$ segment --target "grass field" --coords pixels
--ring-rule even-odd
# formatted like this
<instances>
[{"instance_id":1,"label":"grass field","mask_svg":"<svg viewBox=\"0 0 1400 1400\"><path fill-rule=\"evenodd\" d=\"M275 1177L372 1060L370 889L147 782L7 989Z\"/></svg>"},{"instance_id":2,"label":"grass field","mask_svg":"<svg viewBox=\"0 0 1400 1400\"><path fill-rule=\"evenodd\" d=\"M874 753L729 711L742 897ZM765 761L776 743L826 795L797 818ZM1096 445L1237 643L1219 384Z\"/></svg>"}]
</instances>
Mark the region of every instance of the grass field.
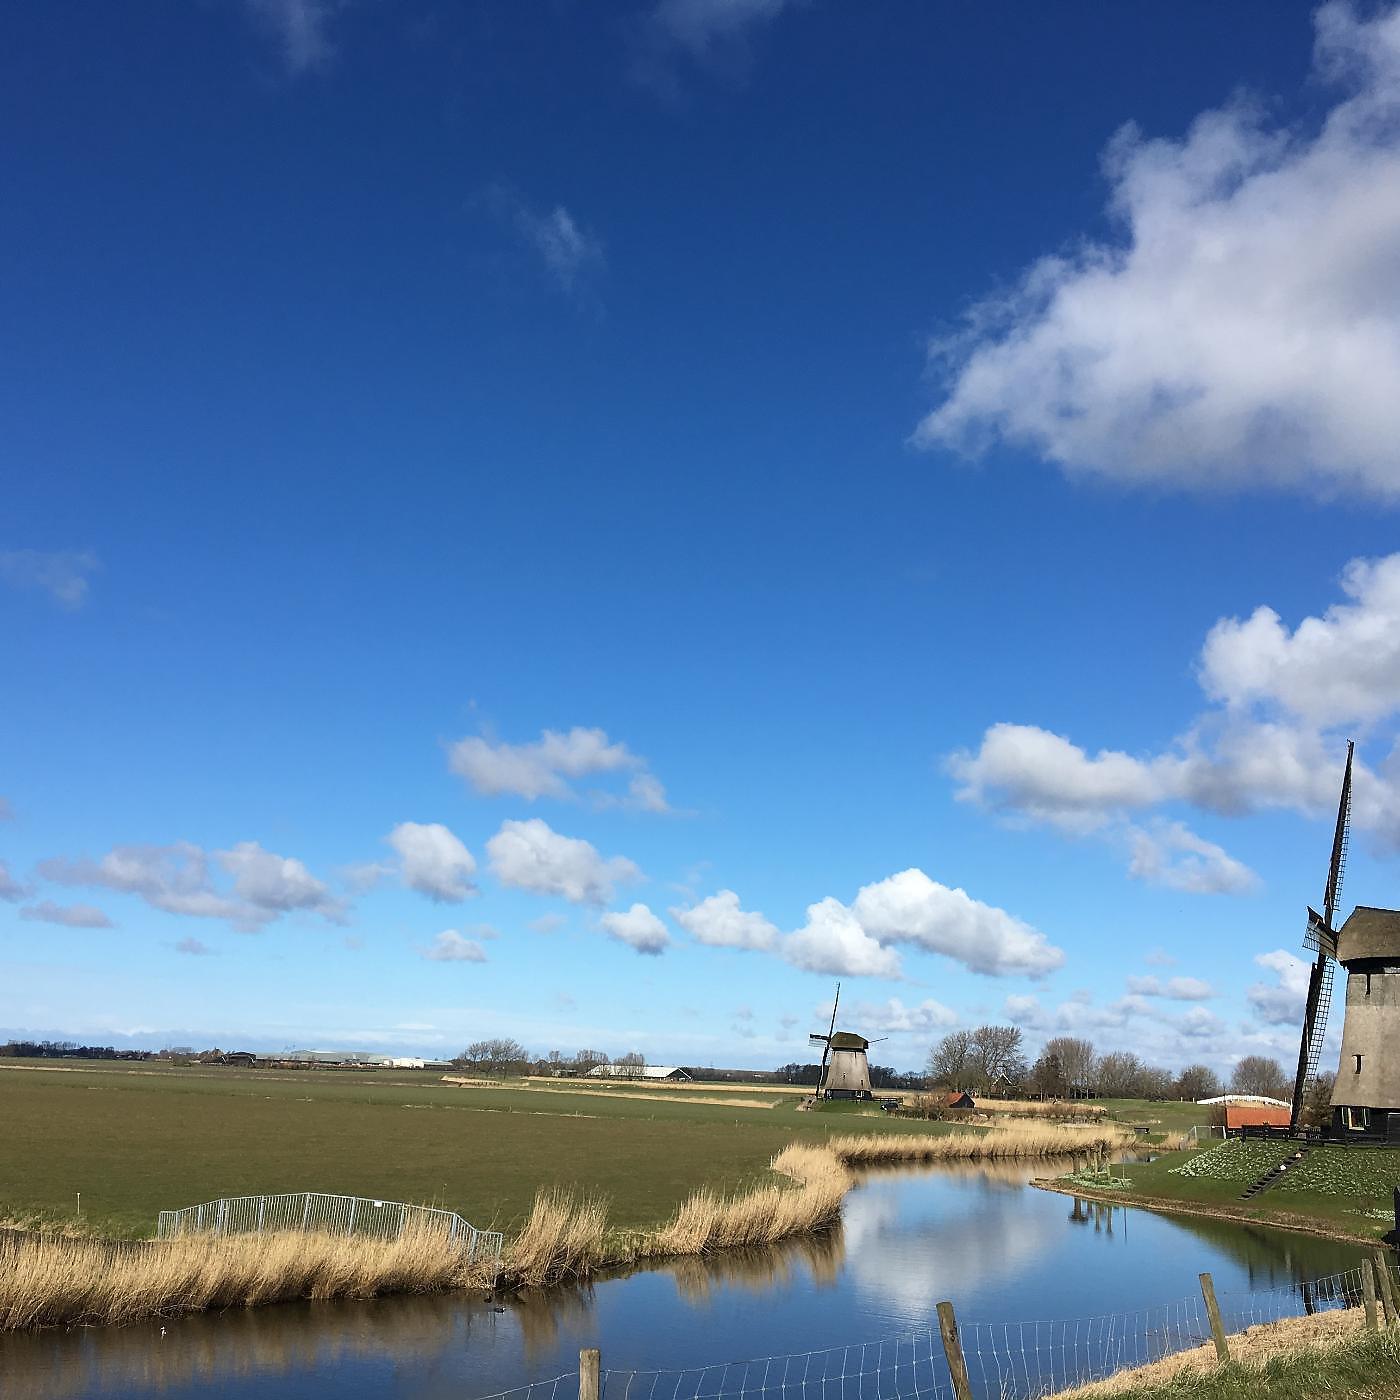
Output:
<instances>
[{"instance_id":1,"label":"grass field","mask_svg":"<svg viewBox=\"0 0 1400 1400\"><path fill-rule=\"evenodd\" d=\"M824 1141L831 1132L925 1133L940 1126L873 1114L798 1112L798 1096L774 1095L774 1108L697 1102L668 1090L653 1094L629 1085L626 1096L529 1087L467 1088L443 1085L437 1073L333 1073L93 1062L52 1064L0 1060L0 1218L73 1224L78 1191L85 1225L98 1232L129 1236L150 1235L158 1211L224 1196L310 1190L444 1204L480 1226L513 1229L527 1216L538 1187L559 1186L608 1197L616 1227L654 1228L701 1185L730 1192L770 1180L766 1165L787 1143Z\"/></svg>"}]
</instances>

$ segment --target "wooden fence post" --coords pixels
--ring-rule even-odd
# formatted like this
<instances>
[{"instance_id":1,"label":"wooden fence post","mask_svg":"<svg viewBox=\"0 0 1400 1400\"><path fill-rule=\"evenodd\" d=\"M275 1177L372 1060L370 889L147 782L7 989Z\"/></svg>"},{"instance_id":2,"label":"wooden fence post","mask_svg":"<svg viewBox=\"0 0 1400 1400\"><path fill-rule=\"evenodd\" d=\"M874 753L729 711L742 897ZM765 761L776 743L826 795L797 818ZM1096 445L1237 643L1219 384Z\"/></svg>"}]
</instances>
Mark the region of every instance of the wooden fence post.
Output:
<instances>
[{"instance_id":1,"label":"wooden fence post","mask_svg":"<svg viewBox=\"0 0 1400 1400\"><path fill-rule=\"evenodd\" d=\"M1378 1282L1380 1298L1385 1316L1386 1325L1392 1326L1400 1321L1400 1308L1397 1308L1397 1301L1393 1279L1385 1251L1378 1248L1374 1251L1373 1260Z\"/></svg>"},{"instance_id":2,"label":"wooden fence post","mask_svg":"<svg viewBox=\"0 0 1400 1400\"><path fill-rule=\"evenodd\" d=\"M1367 1330L1378 1331L1376 1282L1371 1261L1363 1258L1361 1265L1364 1304Z\"/></svg>"},{"instance_id":3,"label":"wooden fence post","mask_svg":"<svg viewBox=\"0 0 1400 1400\"><path fill-rule=\"evenodd\" d=\"M972 1400L972 1394L953 1306L950 1300L937 1303L937 1311L943 1347L948 1364L954 1392L955 1400Z\"/></svg>"},{"instance_id":4,"label":"wooden fence post","mask_svg":"<svg viewBox=\"0 0 1400 1400\"><path fill-rule=\"evenodd\" d=\"M1204 1272L1199 1275L1200 1283L1218 1359L1222 1363L1229 1361L1230 1357L1228 1344L1210 1273Z\"/></svg>"},{"instance_id":5,"label":"wooden fence post","mask_svg":"<svg viewBox=\"0 0 1400 1400\"><path fill-rule=\"evenodd\" d=\"M600 1400L600 1351L596 1348L583 1348L579 1354L579 1400Z\"/></svg>"}]
</instances>

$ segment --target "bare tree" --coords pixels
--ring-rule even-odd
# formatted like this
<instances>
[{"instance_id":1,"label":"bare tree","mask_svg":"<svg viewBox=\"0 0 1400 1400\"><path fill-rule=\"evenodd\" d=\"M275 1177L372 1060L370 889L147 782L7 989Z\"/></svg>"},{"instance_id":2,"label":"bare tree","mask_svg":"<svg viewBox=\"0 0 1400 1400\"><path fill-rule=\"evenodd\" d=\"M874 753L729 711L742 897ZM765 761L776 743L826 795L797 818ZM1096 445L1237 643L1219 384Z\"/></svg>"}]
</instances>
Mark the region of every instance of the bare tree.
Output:
<instances>
[{"instance_id":1,"label":"bare tree","mask_svg":"<svg viewBox=\"0 0 1400 1400\"><path fill-rule=\"evenodd\" d=\"M1144 1066L1139 1074L1134 1096L1155 1101L1163 1101L1174 1097L1174 1078L1166 1069L1153 1066Z\"/></svg>"},{"instance_id":2,"label":"bare tree","mask_svg":"<svg viewBox=\"0 0 1400 1400\"><path fill-rule=\"evenodd\" d=\"M983 1025L972 1033L970 1045L971 1069L978 1087L984 1090L1000 1077L1011 1083L1018 1083L1026 1077L1026 1065L1022 1050L1022 1032L1018 1026Z\"/></svg>"},{"instance_id":3,"label":"bare tree","mask_svg":"<svg viewBox=\"0 0 1400 1400\"><path fill-rule=\"evenodd\" d=\"M528 1061L528 1053L519 1042L509 1038L492 1038L471 1043L457 1059L455 1063L466 1063L483 1072L504 1075L513 1068L518 1072Z\"/></svg>"},{"instance_id":4,"label":"bare tree","mask_svg":"<svg viewBox=\"0 0 1400 1400\"><path fill-rule=\"evenodd\" d=\"M1087 1096L1094 1092L1097 1057L1093 1043L1086 1039L1063 1036L1053 1038L1045 1043L1045 1051L1054 1054L1058 1060L1062 1071L1066 1092L1072 1095Z\"/></svg>"},{"instance_id":5,"label":"bare tree","mask_svg":"<svg viewBox=\"0 0 1400 1400\"><path fill-rule=\"evenodd\" d=\"M609 1063L609 1058L606 1052L590 1049L580 1049L574 1057L574 1063L579 1074L585 1074L597 1066Z\"/></svg>"},{"instance_id":6,"label":"bare tree","mask_svg":"<svg viewBox=\"0 0 1400 1400\"><path fill-rule=\"evenodd\" d=\"M1057 1053L1047 1044L1031 1069L1028 1084L1033 1093L1043 1098L1061 1098L1067 1093L1067 1084L1061 1061Z\"/></svg>"},{"instance_id":7,"label":"bare tree","mask_svg":"<svg viewBox=\"0 0 1400 1400\"><path fill-rule=\"evenodd\" d=\"M1140 1081L1145 1067L1137 1055L1130 1052L1113 1052L1100 1057L1097 1069L1098 1091L1102 1096L1112 1098L1127 1098L1139 1096Z\"/></svg>"},{"instance_id":8,"label":"bare tree","mask_svg":"<svg viewBox=\"0 0 1400 1400\"><path fill-rule=\"evenodd\" d=\"M959 1029L946 1035L930 1051L926 1067L926 1073L930 1086L960 1089L967 1087L971 1068L971 1032Z\"/></svg>"},{"instance_id":9,"label":"bare tree","mask_svg":"<svg viewBox=\"0 0 1400 1400\"><path fill-rule=\"evenodd\" d=\"M1177 1075L1174 1086L1175 1096L1181 1099L1196 1101L1217 1096L1220 1092L1220 1081L1215 1072L1204 1064L1195 1064L1186 1067Z\"/></svg>"},{"instance_id":10,"label":"bare tree","mask_svg":"<svg viewBox=\"0 0 1400 1400\"><path fill-rule=\"evenodd\" d=\"M1285 1099L1291 1098L1291 1086L1282 1068L1276 1060L1264 1056L1252 1055L1243 1057L1236 1065L1232 1074L1230 1087L1232 1092Z\"/></svg>"},{"instance_id":11,"label":"bare tree","mask_svg":"<svg viewBox=\"0 0 1400 1400\"><path fill-rule=\"evenodd\" d=\"M634 1051L623 1055L617 1062L617 1067L621 1077L631 1079L640 1079L644 1077L646 1062L644 1055L640 1052Z\"/></svg>"}]
</instances>

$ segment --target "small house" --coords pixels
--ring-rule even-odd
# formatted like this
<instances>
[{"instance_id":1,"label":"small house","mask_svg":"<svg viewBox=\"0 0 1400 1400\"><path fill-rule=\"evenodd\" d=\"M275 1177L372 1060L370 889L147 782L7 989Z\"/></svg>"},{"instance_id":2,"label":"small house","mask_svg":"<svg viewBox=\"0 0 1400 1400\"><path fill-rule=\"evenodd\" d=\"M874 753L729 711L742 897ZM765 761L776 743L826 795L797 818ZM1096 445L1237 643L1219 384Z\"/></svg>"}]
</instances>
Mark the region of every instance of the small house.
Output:
<instances>
[{"instance_id":1,"label":"small house","mask_svg":"<svg viewBox=\"0 0 1400 1400\"><path fill-rule=\"evenodd\" d=\"M974 1109L976 1105L974 1100L968 1092L960 1090L953 1090L946 1093L944 1107L950 1109Z\"/></svg>"},{"instance_id":2,"label":"small house","mask_svg":"<svg viewBox=\"0 0 1400 1400\"><path fill-rule=\"evenodd\" d=\"M1258 1103L1229 1102L1225 1106L1225 1124L1227 1132L1240 1131L1249 1128L1280 1128L1286 1130L1290 1127L1291 1111L1289 1106Z\"/></svg>"}]
</instances>

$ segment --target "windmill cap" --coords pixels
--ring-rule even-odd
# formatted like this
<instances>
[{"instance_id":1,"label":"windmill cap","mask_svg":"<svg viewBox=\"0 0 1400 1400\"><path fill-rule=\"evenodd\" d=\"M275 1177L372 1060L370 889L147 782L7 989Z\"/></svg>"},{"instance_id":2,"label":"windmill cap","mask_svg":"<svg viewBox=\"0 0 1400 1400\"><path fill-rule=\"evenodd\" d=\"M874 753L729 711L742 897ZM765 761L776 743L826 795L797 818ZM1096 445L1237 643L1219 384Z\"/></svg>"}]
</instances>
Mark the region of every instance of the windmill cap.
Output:
<instances>
[{"instance_id":1,"label":"windmill cap","mask_svg":"<svg viewBox=\"0 0 1400 1400\"><path fill-rule=\"evenodd\" d=\"M1338 936L1338 960L1344 963L1376 958L1400 959L1400 911L1359 905L1343 924Z\"/></svg>"},{"instance_id":2,"label":"windmill cap","mask_svg":"<svg viewBox=\"0 0 1400 1400\"><path fill-rule=\"evenodd\" d=\"M853 1033L843 1032L838 1032L830 1037L830 1045L833 1050L868 1050L869 1042L865 1038ZM1400 918L1400 914L1395 917Z\"/></svg>"}]
</instances>

